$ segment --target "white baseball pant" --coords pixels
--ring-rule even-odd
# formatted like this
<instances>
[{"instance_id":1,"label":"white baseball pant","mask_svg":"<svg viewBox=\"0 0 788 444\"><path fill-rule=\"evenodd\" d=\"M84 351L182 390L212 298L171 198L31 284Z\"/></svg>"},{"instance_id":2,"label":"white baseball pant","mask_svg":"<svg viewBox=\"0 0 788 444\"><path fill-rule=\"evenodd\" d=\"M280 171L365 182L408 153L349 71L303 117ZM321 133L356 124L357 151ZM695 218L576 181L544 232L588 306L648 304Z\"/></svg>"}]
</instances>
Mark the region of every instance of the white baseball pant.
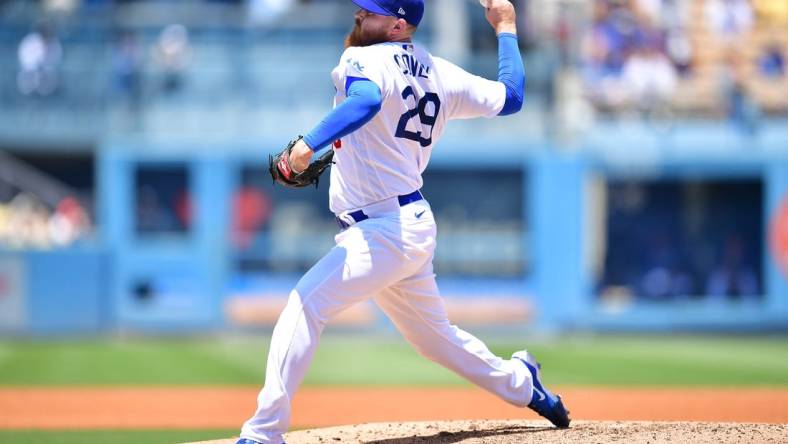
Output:
<instances>
[{"instance_id":1,"label":"white baseball pant","mask_svg":"<svg viewBox=\"0 0 788 444\"><path fill-rule=\"evenodd\" d=\"M290 423L292 398L307 372L324 327L329 320L351 305L373 298L405 338L422 355L442 365L514 405L524 407L531 401L532 377L523 364L500 358L491 353L482 341L450 323L435 280L432 265L436 239L436 225L427 200L421 200L400 206L396 197L367 206L361 210L370 218L352 225L335 236L336 246L304 275L290 294L289 299L273 331L267 363L265 384L258 396L258 406L254 416L243 425L241 437L267 444L281 444ZM347 213L339 216L347 221Z\"/></svg>"}]
</instances>

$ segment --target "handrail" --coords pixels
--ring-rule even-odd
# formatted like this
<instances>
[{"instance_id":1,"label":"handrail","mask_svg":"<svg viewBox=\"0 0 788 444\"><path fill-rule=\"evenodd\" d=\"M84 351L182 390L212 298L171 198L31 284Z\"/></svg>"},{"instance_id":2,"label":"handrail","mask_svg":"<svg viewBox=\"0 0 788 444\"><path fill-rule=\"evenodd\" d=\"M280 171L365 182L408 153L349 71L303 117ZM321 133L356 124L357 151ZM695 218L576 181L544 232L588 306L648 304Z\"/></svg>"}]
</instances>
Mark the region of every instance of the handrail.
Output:
<instances>
[{"instance_id":1,"label":"handrail","mask_svg":"<svg viewBox=\"0 0 788 444\"><path fill-rule=\"evenodd\" d=\"M26 163L5 151L0 150L0 180L15 187L33 194L45 204L54 209L66 197L76 198L84 208L90 208L92 205L85 205L85 200L81 193L66 184Z\"/></svg>"}]
</instances>

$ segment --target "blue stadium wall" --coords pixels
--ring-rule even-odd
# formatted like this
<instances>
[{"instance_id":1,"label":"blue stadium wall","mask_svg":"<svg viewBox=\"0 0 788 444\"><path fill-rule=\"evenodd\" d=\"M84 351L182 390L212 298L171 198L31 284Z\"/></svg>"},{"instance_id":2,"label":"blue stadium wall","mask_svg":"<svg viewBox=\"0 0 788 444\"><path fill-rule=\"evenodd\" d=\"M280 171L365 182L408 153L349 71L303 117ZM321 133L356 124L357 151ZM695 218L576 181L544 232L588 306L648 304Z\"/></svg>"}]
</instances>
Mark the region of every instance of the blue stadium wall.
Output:
<instances>
[{"instance_id":1,"label":"blue stadium wall","mask_svg":"<svg viewBox=\"0 0 788 444\"><path fill-rule=\"evenodd\" d=\"M601 126L578 146L552 146L540 140L486 140L484 146L460 140L446 140L434 152L432 165L450 168L482 164L495 168L520 168L526 171L524 187L530 229L528 247L534 260L522 279L480 284L455 279L441 282L442 288L471 288L495 301L496 295L514 295L528 301L535 310L525 328L560 330L783 330L788 328L788 279L767 244L773 217L788 200L788 129L783 122L768 124L757 139L745 138L722 124L687 124L662 132L630 126ZM11 334L53 335L65 333L132 332L211 332L234 326L227 316L227 288L232 274L227 260L231 193L239 181L239 164L265 164L258 146L278 146L277 141L228 141L224 142L123 140L107 140L96 153L98 238L94 245L51 252L0 250L0 331ZM598 302L589 257L590 184L597 178L754 178L762 181L764 189L763 294L756 303L698 300L655 304L637 302L613 309ZM139 240L134 230L134 169L141 164L155 165L182 164L188 168L195 212L193 228L186 239ZM270 275L271 288L281 293L294 283L295 276ZM162 294L153 303L134 296L151 284Z\"/></svg>"}]
</instances>

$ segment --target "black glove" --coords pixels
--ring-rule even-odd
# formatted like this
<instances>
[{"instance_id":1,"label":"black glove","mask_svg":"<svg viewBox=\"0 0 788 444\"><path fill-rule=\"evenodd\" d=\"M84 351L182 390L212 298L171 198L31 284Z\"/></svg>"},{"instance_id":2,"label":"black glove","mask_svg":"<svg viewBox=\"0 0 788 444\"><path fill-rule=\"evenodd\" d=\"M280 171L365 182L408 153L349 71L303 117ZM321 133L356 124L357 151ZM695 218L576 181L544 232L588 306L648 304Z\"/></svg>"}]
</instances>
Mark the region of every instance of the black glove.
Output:
<instances>
[{"instance_id":1,"label":"black glove","mask_svg":"<svg viewBox=\"0 0 788 444\"><path fill-rule=\"evenodd\" d=\"M274 182L290 188L302 188L313 184L317 187L320 176L332 163L334 153L333 149L328 150L308 166L304 171L297 173L294 172L290 163L290 154L294 145L304 137L300 136L290 142L284 150L277 154L269 156L269 171Z\"/></svg>"}]
</instances>

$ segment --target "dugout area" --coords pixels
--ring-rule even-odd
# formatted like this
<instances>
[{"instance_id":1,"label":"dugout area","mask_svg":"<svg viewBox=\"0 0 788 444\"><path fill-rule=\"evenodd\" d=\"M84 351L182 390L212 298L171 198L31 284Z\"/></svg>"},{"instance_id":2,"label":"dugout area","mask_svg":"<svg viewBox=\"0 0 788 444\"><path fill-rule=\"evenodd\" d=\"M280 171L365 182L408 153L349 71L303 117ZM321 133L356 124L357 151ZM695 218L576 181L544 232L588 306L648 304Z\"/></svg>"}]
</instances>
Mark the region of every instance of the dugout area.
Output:
<instances>
[{"instance_id":1,"label":"dugout area","mask_svg":"<svg viewBox=\"0 0 788 444\"><path fill-rule=\"evenodd\" d=\"M423 190L435 209L440 235L435 263L439 281L453 319L463 325L508 329L575 330L780 330L788 326L788 281L785 274L784 215L788 199L788 171L778 145L786 129L776 126L750 151L710 126L677 128L670 139L648 132L592 140L580 155L510 143L476 163L478 147L453 139L436 148ZM168 332L271 327L297 277L330 248L337 228L327 207L327 181L314 190L287 190L271 186L257 143L164 142L113 139L95 152L93 199L95 235L91 241L47 253L7 250L0 253L0 271L5 283L0 329L17 335L115 331ZM335 322L350 328L374 329L388 324L372 305L359 304ZM723 277L734 266L742 288L729 289ZM65 324L49 314L64 310L73 314ZM710 145L718 146L711 161L705 151ZM600 128L598 134L615 134L615 128ZM468 186L483 179L485 187ZM54 289L69 290L58 296Z\"/></svg>"}]
</instances>

